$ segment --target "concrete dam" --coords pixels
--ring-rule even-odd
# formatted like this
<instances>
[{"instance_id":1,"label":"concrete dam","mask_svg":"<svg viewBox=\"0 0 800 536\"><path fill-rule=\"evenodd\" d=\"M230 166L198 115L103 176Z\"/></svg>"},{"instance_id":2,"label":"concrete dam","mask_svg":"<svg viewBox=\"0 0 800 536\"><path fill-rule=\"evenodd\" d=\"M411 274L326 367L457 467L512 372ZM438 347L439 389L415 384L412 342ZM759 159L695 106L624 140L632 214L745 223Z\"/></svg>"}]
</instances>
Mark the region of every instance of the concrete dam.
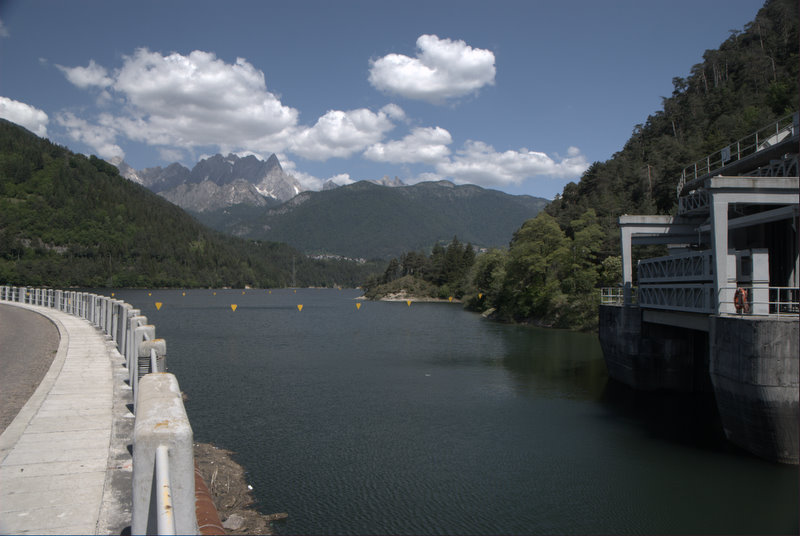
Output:
<instances>
[{"instance_id":1,"label":"concrete dam","mask_svg":"<svg viewBox=\"0 0 800 536\"><path fill-rule=\"evenodd\" d=\"M623 268L622 287L603 290L600 309L599 336L610 377L635 389L713 392L727 439L755 455L781 463L798 464L800 324L798 221L798 116L795 112L685 168L677 186L678 206L677 215L624 215L619 218ZM667 255L637 259L635 287L633 266L634 246L666 246Z\"/></svg>"}]
</instances>

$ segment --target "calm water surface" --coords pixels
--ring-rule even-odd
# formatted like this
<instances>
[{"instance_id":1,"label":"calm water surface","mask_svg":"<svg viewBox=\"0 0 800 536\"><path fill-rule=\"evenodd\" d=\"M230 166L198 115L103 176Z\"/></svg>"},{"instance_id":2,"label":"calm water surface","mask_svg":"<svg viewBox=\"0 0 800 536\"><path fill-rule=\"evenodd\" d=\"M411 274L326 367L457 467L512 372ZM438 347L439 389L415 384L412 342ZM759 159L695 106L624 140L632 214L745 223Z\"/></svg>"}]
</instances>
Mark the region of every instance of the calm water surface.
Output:
<instances>
[{"instance_id":1,"label":"calm water surface","mask_svg":"<svg viewBox=\"0 0 800 536\"><path fill-rule=\"evenodd\" d=\"M450 304L364 302L356 309L358 291L325 289L273 290L219 290L153 291L117 291L117 296L142 309L168 346L168 365L189 397L186 404L196 439L233 450L246 471L262 512L289 512L289 521L274 524L278 534L590 534L594 533L699 534L798 533L798 469L759 460L725 442L712 400L702 397L639 394L608 380L596 335L496 324Z\"/></svg>"}]
</instances>

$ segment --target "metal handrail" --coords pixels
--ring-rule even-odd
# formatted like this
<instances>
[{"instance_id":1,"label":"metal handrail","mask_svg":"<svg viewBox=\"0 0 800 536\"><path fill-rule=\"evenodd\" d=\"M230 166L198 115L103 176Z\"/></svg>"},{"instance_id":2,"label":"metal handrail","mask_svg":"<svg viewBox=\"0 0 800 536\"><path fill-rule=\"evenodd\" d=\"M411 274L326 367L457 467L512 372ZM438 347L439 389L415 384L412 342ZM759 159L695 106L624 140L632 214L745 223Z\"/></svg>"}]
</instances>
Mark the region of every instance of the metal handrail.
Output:
<instances>
[{"instance_id":1,"label":"metal handrail","mask_svg":"<svg viewBox=\"0 0 800 536\"><path fill-rule=\"evenodd\" d=\"M174 536L177 532L174 514L174 509L172 505L172 495L169 476L169 447L165 445L161 445L156 448L155 457L156 502L158 535Z\"/></svg>"},{"instance_id":2,"label":"metal handrail","mask_svg":"<svg viewBox=\"0 0 800 536\"><path fill-rule=\"evenodd\" d=\"M744 290L746 294L746 301L741 309L737 310L736 314L743 316L800 316L800 287L778 287L739 286L735 287L722 287L734 293L740 289ZM724 303L736 305L736 299L723 300L719 303ZM765 290L767 299L760 299L756 296L763 296Z\"/></svg>"},{"instance_id":3,"label":"metal handrail","mask_svg":"<svg viewBox=\"0 0 800 536\"><path fill-rule=\"evenodd\" d=\"M605 305L624 306L624 287L603 287L599 289L600 293L600 301L601 305ZM630 300L631 304L637 303L637 287L631 287L631 296Z\"/></svg>"},{"instance_id":4,"label":"metal handrail","mask_svg":"<svg viewBox=\"0 0 800 536\"><path fill-rule=\"evenodd\" d=\"M677 195L679 199L685 185L704 176L709 175L722 168L746 157L768 148L788 137L798 135L798 113L796 112L779 119L773 123L725 147L720 149L684 168L677 189Z\"/></svg>"}]
</instances>

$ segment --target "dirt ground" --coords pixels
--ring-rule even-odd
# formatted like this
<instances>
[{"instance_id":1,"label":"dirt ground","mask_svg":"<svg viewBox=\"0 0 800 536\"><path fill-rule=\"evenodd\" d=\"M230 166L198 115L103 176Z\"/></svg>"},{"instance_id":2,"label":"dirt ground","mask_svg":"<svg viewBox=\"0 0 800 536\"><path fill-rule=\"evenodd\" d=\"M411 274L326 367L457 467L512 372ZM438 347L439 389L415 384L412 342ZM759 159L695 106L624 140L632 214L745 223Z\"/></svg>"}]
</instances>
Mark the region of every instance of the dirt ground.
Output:
<instances>
[{"instance_id":1,"label":"dirt ground","mask_svg":"<svg viewBox=\"0 0 800 536\"><path fill-rule=\"evenodd\" d=\"M255 501L246 481L244 469L230 457L234 454L227 450L216 447L210 444L198 443L195 447L195 460L202 476L209 490L220 517L224 525L230 525L226 528L227 534L273 534L271 524L285 518L285 514L264 515L252 508ZM240 527L236 529L228 527L239 524L237 518L231 516L240 516L242 519Z\"/></svg>"}]
</instances>

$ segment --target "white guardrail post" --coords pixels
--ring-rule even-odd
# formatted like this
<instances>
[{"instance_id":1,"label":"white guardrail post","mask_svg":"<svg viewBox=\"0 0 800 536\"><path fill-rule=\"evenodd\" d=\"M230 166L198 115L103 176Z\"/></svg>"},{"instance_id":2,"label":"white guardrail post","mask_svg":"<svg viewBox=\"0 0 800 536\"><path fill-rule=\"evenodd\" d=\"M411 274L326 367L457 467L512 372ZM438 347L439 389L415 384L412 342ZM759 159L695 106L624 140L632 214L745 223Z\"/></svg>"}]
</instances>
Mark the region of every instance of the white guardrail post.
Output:
<instances>
[{"instance_id":1,"label":"white guardrail post","mask_svg":"<svg viewBox=\"0 0 800 536\"><path fill-rule=\"evenodd\" d=\"M176 534L197 534L194 487L193 433L185 412L177 380L174 375L166 373L144 375L139 385L140 395L134 428L133 449L133 475L132 534L166 534L169 529L167 515L158 512L157 504L162 498L153 495L169 493L163 480L168 480L174 520L174 529ZM160 446L165 447L157 458L156 453Z\"/></svg>"},{"instance_id":2,"label":"white guardrail post","mask_svg":"<svg viewBox=\"0 0 800 536\"><path fill-rule=\"evenodd\" d=\"M155 338L155 326L147 324L147 318L141 312L123 301L87 292L5 286L0 286L0 300L50 307L82 318L110 337L124 356L134 397L133 461L132 534L198 534L195 501L195 475L193 451L193 434L185 409L177 380L174 375L166 373L166 340Z\"/></svg>"}]
</instances>

